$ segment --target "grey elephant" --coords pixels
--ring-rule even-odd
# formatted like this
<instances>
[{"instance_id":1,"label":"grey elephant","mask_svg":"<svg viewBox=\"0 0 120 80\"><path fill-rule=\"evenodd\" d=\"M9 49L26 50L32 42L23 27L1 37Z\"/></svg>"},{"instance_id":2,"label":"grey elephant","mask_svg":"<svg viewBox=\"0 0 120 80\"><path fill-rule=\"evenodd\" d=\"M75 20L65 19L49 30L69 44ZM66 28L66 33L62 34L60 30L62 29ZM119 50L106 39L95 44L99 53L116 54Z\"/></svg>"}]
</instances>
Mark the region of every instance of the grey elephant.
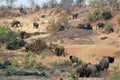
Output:
<instances>
[{"instance_id":1,"label":"grey elephant","mask_svg":"<svg viewBox=\"0 0 120 80\"><path fill-rule=\"evenodd\" d=\"M68 57L70 58L68 59L70 59L72 63L77 63L78 65L78 57L72 55Z\"/></svg>"},{"instance_id":2,"label":"grey elephant","mask_svg":"<svg viewBox=\"0 0 120 80\"><path fill-rule=\"evenodd\" d=\"M57 44L55 44L54 46L53 44L54 52L55 52L57 56L59 56L63 55L65 57L66 56L65 53L65 48L64 47Z\"/></svg>"},{"instance_id":3,"label":"grey elephant","mask_svg":"<svg viewBox=\"0 0 120 80\"><path fill-rule=\"evenodd\" d=\"M106 56L102 58L99 63L100 66L102 71L107 70L109 67L110 63L113 63L114 61L114 57Z\"/></svg>"},{"instance_id":4,"label":"grey elephant","mask_svg":"<svg viewBox=\"0 0 120 80\"><path fill-rule=\"evenodd\" d=\"M31 44L30 43L26 43L24 47L25 47L26 52L28 52L30 50L31 46Z\"/></svg>"},{"instance_id":5,"label":"grey elephant","mask_svg":"<svg viewBox=\"0 0 120 80\"><path fill-rule=\"evenodd\" d=\"M100 75L100 71L101 69L99 64L87 64L85 69L85 73L86 77L98 77Z\"/></svg>"},{"instance_id":6,"label":"grey elephant","mask_svg":"<svg viewBox=\"0 0 120 80\"><path fill-rule=\"evenodd\" d=\"M23 39L25 38L23 37L27 34L26 33L25 31L21 31L20 34L20 38Z\"/></svg>"},{"instance_id":7,"label":"grey elephant","mask_svg":"<svg viewBox=\"0 0 120 80\"><path fill-rule=\"evenodd\" d=\"M79 75L79 77L85 77L86 75L86 69L87 65L84 63L83 63L79 65L75 68L75 70Z\"/></svg>"},{"instance_id":8,"label":"grey elephant","mask_svg":"<svg viewBox=\"0 0 120 80\"><path fill-rule=\"evenodd\" d=\"M79 14L77 13L75 13L72 15L73 19L77 19L79 16Z\"/></svg>"},{"instance_id":9,"label":"grey elephant","mask_svg":"<svg viewBox=\"0 0 120 80\"><path fill-rule=\"evenodd\" d=\"M13 27L15 26L16 27L22 26L20 22L21 21L15 20L11 23L12 28Z\"/></svg>"},{"instance_id":10,"label":"grey elephant","mask_svg":"<svg viewBox=\"0 0 120 80\"><path fill-rule=\"evenodd\" d=\"M103 29L105 25L104 23L97 23L96 27L96 31L98 27L98 29Z\"/></svg>"},{"instance_id":11,"label":"grey elephant","mask_svg":"<svg viewBox=\"0 0 120 80\"><path fill-rule=\"evenodd\" d=\"M39 26L39 24L37 22L33 22L33 27L37 29Z\"/></svg>"}]
</instances>

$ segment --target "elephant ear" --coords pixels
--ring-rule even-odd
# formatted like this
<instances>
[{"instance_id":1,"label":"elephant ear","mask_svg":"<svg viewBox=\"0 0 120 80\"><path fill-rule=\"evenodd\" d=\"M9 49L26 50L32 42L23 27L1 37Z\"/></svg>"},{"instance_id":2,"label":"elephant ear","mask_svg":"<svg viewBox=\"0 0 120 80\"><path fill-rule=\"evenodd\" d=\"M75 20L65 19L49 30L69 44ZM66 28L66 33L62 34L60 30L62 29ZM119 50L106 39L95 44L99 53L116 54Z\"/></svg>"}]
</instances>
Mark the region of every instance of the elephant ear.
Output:
<instances>
[{"instance_id":1,"label":"elephant ear","mask_svg":"<svg viewBox=\"0 0 120 80\"><path fill-rule=\"evenodd\" d=\"M72 59L72 55L68 57L70 58L69 59L71 60Z\"/></svg>"},{"instance_id":2,"label":"elephant ear","mask_svg":"<svg viewBox=\"0 0 120 80\"><path fill-rule=\"evenodd\" d=\"M112 57L108 57L110 63L113 63L114 62L114 58Z\"/></svg>"}]
</instances>

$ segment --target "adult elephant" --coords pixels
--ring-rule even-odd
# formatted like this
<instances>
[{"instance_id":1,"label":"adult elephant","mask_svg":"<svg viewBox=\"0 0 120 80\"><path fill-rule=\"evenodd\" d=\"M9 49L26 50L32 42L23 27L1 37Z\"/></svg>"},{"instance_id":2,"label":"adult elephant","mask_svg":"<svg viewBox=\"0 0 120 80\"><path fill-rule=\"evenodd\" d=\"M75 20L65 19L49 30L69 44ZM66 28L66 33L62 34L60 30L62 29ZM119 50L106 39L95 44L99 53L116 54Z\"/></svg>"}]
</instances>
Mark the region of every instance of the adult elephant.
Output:
<instances>
[{"instance_id":1,"label":"adult elephant","mask_svg":"<svg viewBox=\"0 0 120 80\"><path fill-rule=\"evenodd\" d=\"M106 56L102 58L99 63L100 66L102 71L107 70L109 67L110 63L113 63L114 61L114 57L108 56Z\"/></svg>"},{"instance_id":2,"label":"adult elephant","mask_svg":"<svg viewBox=\"0 0 120 80\"><path fill-rule=\"evenodd\" d=\"M16 27L22 26L20 22L21 21L15 20L11 23L12 28L13 27L15 26Z\"/></svg>"},{"instance_id":3,"label":"adult elephant","mask_svg":"<svg viewBox=\"0 0 120 80\"><path fill-rule=\"evenodd\" d=\"M101 67L100 69L100 65L96 64L88 64L85 69L86 72L85 73L86 77L98 77L100 73Z\"/></svg>"},{"instance_id":4,"label":"adult elephant","mask_svg":"<svg viewBox=\"0 0 120 80\"><path fill-rule=\"evenodd\" d=\"M33 27L37 29L39 26L39 24L37 22L33 22Z\"/></svg>"},{"instance_id":5,"label":"adult elephant","mask_svg":"<svg viewBox=\"0 0 120 80\"><path fill-rule=\"evenodd\" d=\"M75 68L75 70L79 75L79 77L86 77L86 70L88 63L83 63L79 65Z\"/></svg>"},{"instance_id":6,"label":"adult elephant","mask_svg":"<svg viewBox=\"0 0 120 80\"><path fill-rule=\"evenodd\" d=\"M97 23L96 27L96 31L99 27L99 29L103 29L105 25L104 23Z\"/></svg>"},{"instance_id":7,"label":"adult elephant","mask_svg":"<svg viewBox=\"0 0 120 80\"><path fill-rule=\"evenodd\" d=\"M76 13L72 15L73 19L76 19L80 16L78 15L80 14Z\"/></svg>"},{"instance_id":8,"label":"adult elephant","mask_svg":"<svg viewBox=\"0 0 120 80\"><path fill-rule=\"evenodd\" d=\"M25 31L21 31L20 34L20 38L23 39L24 39L24 37L27 33Z\"/></svg>"}]
</instances>

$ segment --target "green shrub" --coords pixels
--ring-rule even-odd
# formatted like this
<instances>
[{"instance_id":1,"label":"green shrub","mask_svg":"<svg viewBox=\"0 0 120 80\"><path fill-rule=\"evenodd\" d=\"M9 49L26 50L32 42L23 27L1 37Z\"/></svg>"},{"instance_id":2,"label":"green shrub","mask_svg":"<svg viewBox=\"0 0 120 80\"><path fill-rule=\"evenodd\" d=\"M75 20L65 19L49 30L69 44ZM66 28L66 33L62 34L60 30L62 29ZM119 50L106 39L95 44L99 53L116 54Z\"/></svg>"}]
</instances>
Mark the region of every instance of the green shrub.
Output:
<instances>
[{"instance_id":1,"label":"green shrub","mask_svg":"<svg viewBox=\"0 0 120 80\"><path fill-rule=\"evenodd\" d=\"M117 74L112 76L112 80L119 80L120 78L120 74Z\"/></svg>"},{"instance_id":2,"label":"green shrub","mask_svg":"<svg viewBox=\"0 0 120 80\"><path fill-rule=\"evenodd\" d=\"M120 25L120 18L119 16L118 21L119 27Z\"/></svg>"},{"instance_id":3,"label":"green shrub","mask_svg":"<svg viewBox=\"0 0 120 80\"><path fill-rule=\"evenodd\" d=\"M96 20L96 13L88 13L87 17L90 22L92 22Z\"/></svg>"},{"instance_id":4,"label":"green shrub","mask_svg":"<svg viewBox=\"0 0 120 80\"><path fill-rule=\"evenodd\" d=\"M41 56L41 59L45 59L46 58L46 54L43 53Z\"/></svg>"},{"instance_id":5,"label":"green shrub","mask_svg":"<svg viewBox=\"0 0 120 80\"><path fill-rule=\"evenodd\" d=\"M9 43L7 42L12 41L18 38L18 33L15 32L8 28L4 27L0 27L0 42L5 43Z\"/></svg>"},{"instance_id":6,"label":"green shrub","mask_svg":"<svg viewBox=\"0 0 120 80\"><path fill-rule=\"evenodd\" d=\"M16 57L12 58L11 57L10 61L12 65L13 66L17 66L18 64L18 60L20 60Z\"/></svg>"},{"instance_id":7,"label":"green shrub","mask_svg":"<svg viewBox=\"0 0 120 80\"><path fill-rule=\"evenodd\" d=\"M78 64L82 64L83 61L80 59L79 61L78 59Z\"/></svg>"},{"instance_id":8,"label":"green shrub","mask_svg":"<svg viewBox=\"0 0 120 80\"><path fill-rule=\"evenodd\" d=\"M104 18L106 20L111 18L112 16L112 15L110 11L106 11L102 13L103 20Z\"/></svg>"},{"instance_id":9,"label":"green shrub","mask_svg":"<svg viewBox=\"0 0 120 80\"><path fill-rule=\"evenodd\" d=\"M109 23L110 22L105 22L105 32L110 33L111 33L111 29L113 28L113 24Z\"/></svg>"},{"instance_id":10,"label":"green shrub","mask_svg":"<svg viewBox=\"0 0 120 80\"><path fill-rule=\"evenodd\" d=\"M33 67L35 68L39 68L42 64L41 62L36 62L38 61L35 62Z\"/></svg>"},{"instance_id":11,"label":"green shrub","mask_svg":"<svg viewBox=\"0 0 120 80\"><path fill-rule=\"evenodd\" d=\"M9 50L15 50L19 49L23 46L25 46L21 43L23 43L21 40L16 39L16 40L10 42L10 41L6 43L6 48ZM24 43L24 44L25 44L26 43Z\"/></svg>"}]
</instances>

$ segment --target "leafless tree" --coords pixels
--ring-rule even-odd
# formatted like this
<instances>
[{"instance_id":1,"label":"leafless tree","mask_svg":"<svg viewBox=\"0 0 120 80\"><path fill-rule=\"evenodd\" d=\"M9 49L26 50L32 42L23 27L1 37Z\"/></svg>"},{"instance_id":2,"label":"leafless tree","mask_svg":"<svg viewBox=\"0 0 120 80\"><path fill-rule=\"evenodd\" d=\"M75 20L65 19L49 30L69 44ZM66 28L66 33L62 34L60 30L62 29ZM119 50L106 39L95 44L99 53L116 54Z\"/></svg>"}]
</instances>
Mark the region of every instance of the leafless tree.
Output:
<instances>
[{"instance_id":1,"label":"leafless tree","mask_svg":"<svg viewBox=\"0 0 120 80\"><path fill-rule=\"evenodd\" d=\"M49 0L48 3L48 5L52 8L53 8L57 5L57 1L55 0Z\"/></svg>"},{"instance_id":2,"label":"leafless tree","mask_svg":"<svg viewBox=\"0 0 120 80\"><path fill-rule=\"evenodd\" d=\"M85 1L86 0L76 0L76 4L78 7L82 7L84 5Z\"/></svg>"},{"instance_id":3,"label":"leafless tree","mask_svg":"<svg viewBox=\"0 0 120 80\"><path fill-rule=\"evenodd\" d=\"M14 2L18 0L2 0L0 1L5 1L7 5L7 6L12 7Z\"/></svg>"},{"instance_id":4,"label":"leafless tree","mask_svg":"<svg viewBox=\"0 0 120 80\"><path fill-rule=\"evenodd\" d=\"M70 13L70 9L73 3L73 0L61 0L62 6L63 4L63 9L66 10L67 13Z\"/></svg>"}]
</instances>

